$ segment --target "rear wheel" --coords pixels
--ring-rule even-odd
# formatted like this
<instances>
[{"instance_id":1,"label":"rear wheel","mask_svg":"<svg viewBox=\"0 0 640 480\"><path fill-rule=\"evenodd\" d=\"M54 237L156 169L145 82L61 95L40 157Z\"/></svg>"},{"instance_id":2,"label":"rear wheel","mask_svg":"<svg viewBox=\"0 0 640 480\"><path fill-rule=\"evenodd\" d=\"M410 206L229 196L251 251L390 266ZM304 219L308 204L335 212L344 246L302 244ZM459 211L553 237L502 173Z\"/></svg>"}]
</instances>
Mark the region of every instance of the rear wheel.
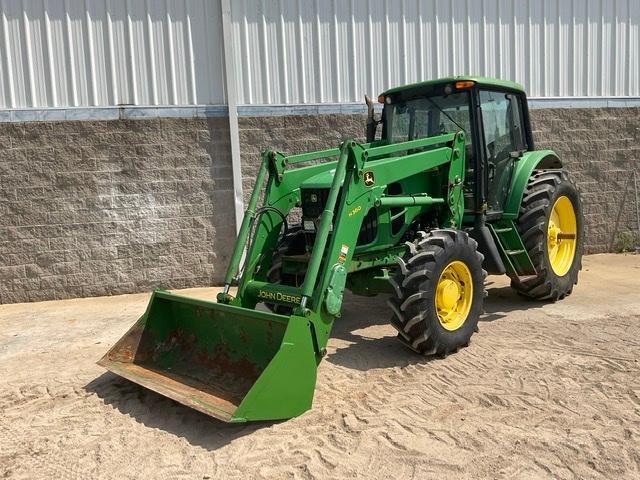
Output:
<instances>
[{"instance_id":1,"label":"rear wheel","mask_svg":"<svg viewBox=\"0 0 640 480\"><path fill-rule=\"evenodd\" d=\"M388 302L393 312L391 323L398 331L398 338L416 352L427 355L438 354L443 356L468 345L471 337L476 330L479 317L482 312L485 293L484 284L486 273L482 268L483 257L477 250L477 243L464 231L444 229L428 232L419 232L419 237L413 242L407 242L408 251L402 258L398 258L399 268L391 282L396 294Z\"/></svg>"},{"instance_id":2,"label":"rear wheel","mask_svg":"<svg viewBox=\"0 0 640 480\"><path fill-rule=\"evenodd\" d=\"M516 222L520 234L538 275L523 281L512 279L512 287L525 296L535 299L555 301L569 295L577 281L580 269L583 249L583 217L579 193L565 170L542 170L536 172L531 176L521 204L520 215Z\"/></svg>"}]
</instances>

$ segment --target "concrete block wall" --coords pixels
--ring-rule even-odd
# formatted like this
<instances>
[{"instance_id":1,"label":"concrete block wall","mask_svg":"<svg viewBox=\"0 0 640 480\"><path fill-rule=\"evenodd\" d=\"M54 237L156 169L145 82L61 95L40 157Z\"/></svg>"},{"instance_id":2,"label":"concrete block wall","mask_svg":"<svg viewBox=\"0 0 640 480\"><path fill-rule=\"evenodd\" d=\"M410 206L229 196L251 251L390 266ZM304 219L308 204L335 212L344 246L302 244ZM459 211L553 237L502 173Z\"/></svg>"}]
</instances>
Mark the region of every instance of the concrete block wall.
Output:
<instances>
[{"instance_id":1,"label":"concrete block wall","mask_svg":"<svg viewBox=\"0 0 640 480\"><path fill-rule=\"evenodd\" d=\"M8 303L148 291L157 287L178 288L216 284L222 280L235 237L232 172L227 118L197 119L193 118L70 122L0 123L0 303ZM633 174L640 166L640 108L594 109L536 109L531 112L537 148L552 148L559 153L582 193L586 220L586 252L591 253L611 251L620 232L638 232ZM263 149L271 147L290 154L338 146L344 138L363 139L366 116L358 114L239 117L244 193L249 198Z\"/></svg>"},{"instance_id":2,"label":"concrete block wall","mask_svg":"<svg viewBox=\"0 0 640 480\"><path fill-rule=\"evenodd\" d=\"M586 225L585 245L587 253L597 253L608 252L616 249L621 235L627 232L639 242L638 231L637 210L640 206L636 203L634 179L634 171L639 182L636 188L640 189L640 108L595 108L573 109L535 109L531 112L536 148L550 148L558 153L581 192Z\"/></svg>"},{"instance_id":3,"label":"concrete block wall","mask_svg":"<svg viewBox=\"0 0 640 480\"><path fill-rule=\"evenodd\" d=\"M155 287L178 288L209 285L221 281L235 229L234 222L228 122L226 118L205 119L156 119L111 121L0 123L0 303L7 303L147 291Z\"/></svg>"}]
</instances>

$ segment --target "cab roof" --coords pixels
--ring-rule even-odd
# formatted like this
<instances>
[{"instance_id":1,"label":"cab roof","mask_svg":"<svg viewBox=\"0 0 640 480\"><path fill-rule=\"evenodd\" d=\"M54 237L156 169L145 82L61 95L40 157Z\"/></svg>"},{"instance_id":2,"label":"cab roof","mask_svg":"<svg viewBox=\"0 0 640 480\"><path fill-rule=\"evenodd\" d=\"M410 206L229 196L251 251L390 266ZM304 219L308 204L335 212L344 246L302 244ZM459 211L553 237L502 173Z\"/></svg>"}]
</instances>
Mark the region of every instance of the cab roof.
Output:
<instances>
[{"instance_id":1,"label":"cab roof","mask_svg":"<svg viewBox=\"0 0 640 480\"><path fill-rule=\"evenodd\" d=\"M458 81L474 81L477 85L492 87L504 88L525 93L523 86L518 83L490 77L466 76L453 76L409 84L396 87L387 90L380 95L385 95L384 96L410 90L417 89L439 85L446 83L452 83Z\"/></svg>"}]
</instances>

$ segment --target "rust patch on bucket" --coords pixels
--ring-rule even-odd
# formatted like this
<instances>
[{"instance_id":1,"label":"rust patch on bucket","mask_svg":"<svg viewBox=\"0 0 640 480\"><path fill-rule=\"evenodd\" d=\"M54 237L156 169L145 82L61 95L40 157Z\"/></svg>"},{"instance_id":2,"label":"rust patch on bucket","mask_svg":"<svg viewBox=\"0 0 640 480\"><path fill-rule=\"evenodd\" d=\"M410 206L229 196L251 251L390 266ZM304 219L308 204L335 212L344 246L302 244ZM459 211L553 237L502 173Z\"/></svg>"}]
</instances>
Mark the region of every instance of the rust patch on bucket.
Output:
<instances>
[{"instance_id":1,"label":"rust patch on bucket","mask_svg":"<svg viewBox=\"0 0 640 480\"><path fill-rule=\"evenodd\" d=\"M236 378L254 381L258 378L260 372L256 365L251 362L245 357L238 360L232 360L226 351L219 349L211 355L206 351L199 351L196 357L199 364L223 375L230 375Z\"/></svg>"}]
</instances>

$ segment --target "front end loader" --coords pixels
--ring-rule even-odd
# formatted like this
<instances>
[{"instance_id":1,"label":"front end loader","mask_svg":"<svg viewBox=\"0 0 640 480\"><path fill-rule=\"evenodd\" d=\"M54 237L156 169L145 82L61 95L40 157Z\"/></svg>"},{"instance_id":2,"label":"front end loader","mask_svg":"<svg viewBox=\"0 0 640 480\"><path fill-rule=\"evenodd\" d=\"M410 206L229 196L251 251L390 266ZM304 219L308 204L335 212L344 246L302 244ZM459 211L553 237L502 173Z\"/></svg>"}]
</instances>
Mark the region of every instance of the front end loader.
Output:
<instances>
[{"instance_id":1,"label":"front end loader","mask_svg":"<svg viewBox=\"0 0 640 480\"><path fill-rule=\"evenodd\" d=\"M347 139L338 148L294 155L265 151L227 272L224 289L213 302L189 298L156 289L144 314L98 363L115 373L209 415L230 422L285 419L298 415L311 408L318 364L324 356L334 321L340 317L345 288L360 295L388 294L391 320L400 341L419 354L445 356L469 344L483 309L485 275L509 274L514 288L527 297L556 300L568 295L576 282L582 251L582 216L579 196L554 152L534 149L524 92L518 84L485 78L455 77L400 87L381 94L382 118L377 119L370 101L366 143Z\"/></svg>"}]
</instances>

